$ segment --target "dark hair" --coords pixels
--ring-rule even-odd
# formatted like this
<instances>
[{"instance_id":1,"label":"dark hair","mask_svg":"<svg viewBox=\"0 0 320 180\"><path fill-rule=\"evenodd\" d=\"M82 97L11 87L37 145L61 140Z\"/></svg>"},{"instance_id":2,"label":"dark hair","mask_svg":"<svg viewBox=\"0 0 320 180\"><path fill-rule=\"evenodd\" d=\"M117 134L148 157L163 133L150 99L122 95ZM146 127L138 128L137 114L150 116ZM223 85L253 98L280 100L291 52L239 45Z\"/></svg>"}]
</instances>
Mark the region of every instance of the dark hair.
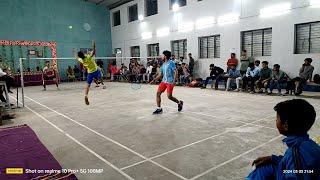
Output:
<instances>
[{"instance_id":1,"label":"dark hair","mask_svg":"<svg viewBox=\"0 0 320 180\"><path fill-rule=\"evenodd\" d=\"M182 63L182 65L186 65L186 63Z\"/></svg>"},{"instance_id":2,"label":"dark hair","mask_svg":"<svg viewBox=\"0 0 320 180\"><path fill-rule=\"evenodd\" d=\"M231 57L232 55L235 56L237 55L235 53L231 53Z\"/></svg>"},{"instance_id":3,"label":"dark hair","mask_svg":"<svg viewBox=\"0 0 320 180\"><path fill-rule=\"evenodd\" d=\"M51 62L47 60L45 63L49 63Z\"/></svg>"},{"instance_id":4,"label":"dark hair","mask_svg":"<svg viewBox=\"0 0 320 180\"><path fill-rule=\"evenodd\" d=\"M312 63L313 59L312 61L312 58L307 58L304 60L310 63Z\"/></svg>"},{"instance_id":5,"label":"dark hair","mask_svg":"<svg viewBox=\"0 0 320 180\"><path fill-rule=\"evenodd\" d=\"M274 67L279 68L280 68L280 65L278 64L274 64Z\"/></svg>"},{"instance_id":6,"label":"dark hair","mask_svg":"<svg viewBox=\"0 0 320 180\"><path fill-rule=\"evenodd\" d=\"M246 53L248 51L246 50L241 50Z\"/></svg>"},{"instance_id":7,"label":"dark hair","mask_svg":"<svg viewBox=\"0 0 320 180\"><path fill-rule=\"evenodd\" d=\"M192 55L192 53L187 54L190 55Z\"/></svg>"},{"instance_id":8,"label":"dark hair","mask_svg":"<svg viewBox=\"0 0 320 180\"><path fill-rule=\"evenodd\" d=\"M78 57L84 59L85 57L84 53L81 51L80 51L77 53Z\"/></svg>"},{"instance_id":9,"label":"dark hair","mask_svg":"<svg viewBox=\"0 0 320 180\"><path fill-rule=\"evenodd\" d=\"M315 122L316 114L314 107L309 103L305 100L301 99L294 99L278 103L274 108L275 112L276 111L280 118L280 120L282 124L287 123L288 127L288 134L299 135L307 133L314 123Z\"/></svg>"},{"instance_id":10,"label":"dark hair","mask_svg":"<svg viewBox=\"0 0 320 180\"><path fill-rule=\"evenodd\" d=\"M168 59L172 58L171 57L171 52L167 50L165 50L164 52L163 50L163 55Z\"/></svg>"},{"instance_id":11,"label":"dark hair","mask_svg":"<svg viewBox=\"0 0 320 180\"><path fill-rule=\"evenodd\" d=\"M260 60L255 60L254 64L255 63L259 63L260 65Z\"/></svg>"},{"instance_id":12,"label":"dark hair","mask_svg":"<svg viewBox=\"0 0 320 180\"><path fill-rule=\"evenodd\" d=\"M248 67L252 67L251 68L255 66L255 64L253 63L249 63Z\"/></svg>"},{"instance_id":13,"label":"dark hair","mask_svg":"<svg viewBox=\"0 0 320 180\"><path fill-rule=\"evenodd\" d=\"M209 68L210 67L214 67L215 65L214 64L210 64Z\"/></svg>"},{"instance_id":14,"label":"dark hair","mask_svg":"<svg viewBox=\"0 0 320 180\"><path fill-rule=\"evenodd\" d=\"M268 61L263 61L262 64L268 65L269 64Z\"/></svg>"},{"instance_id":15,"label":"dark hair","mask_svg":"<svg viewBox=\"0 0 320 180\"><path fill-rule=\"evenodd\" d=\"M116 66L116 61L113 61L112 64L114 66Z\"/></svg>"}]
</instances>

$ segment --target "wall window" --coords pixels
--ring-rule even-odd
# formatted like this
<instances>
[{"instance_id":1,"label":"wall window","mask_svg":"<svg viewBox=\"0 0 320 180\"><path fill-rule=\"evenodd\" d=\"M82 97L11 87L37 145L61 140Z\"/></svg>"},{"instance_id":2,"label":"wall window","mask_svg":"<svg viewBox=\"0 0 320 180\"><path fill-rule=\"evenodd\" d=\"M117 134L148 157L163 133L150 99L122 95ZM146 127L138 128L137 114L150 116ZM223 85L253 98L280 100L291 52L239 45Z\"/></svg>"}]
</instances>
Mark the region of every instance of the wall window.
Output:
<instances>
[{"instance_id":1,"label":"wall window","mask_svg":"<svg viewBox=\"0 0 320 180\"><path fill-rule=\"evenodd\" d=\"M185 60L187 57L187 40L185 39L183 40L176 40L171 42L171 46L172 54L176 56L177 59L180 59L178 58L183 57Z\"/></svg>"},{"instance_id":2,"label":"wall window","mask_svg":"<svg viewBox=\"0 0 320 180\"><path fill-rule=\"evenodd\" d=\"M313 22L309 23L299 24L295 25L295 53L298 54L299 54L320 53L320 22Z\"/></svg>"},{"instance_id":3,"label":"wall window","mask_svg":"<svg viewBox=\"0 0 320 180\"><path fill-rule=\"evenodd\" d=\"M220 35L216 35L212 36L200 37L199 40L200 54L200 58L220 58Z\"/></svg>"},{"instance_id":4,"label":"wall window","mask_svg":"<svg viewBox=\"0 0 320 180\"><path fill-rule=\"evenodd\" d=\"M155 43L157 44L149 44L147 45L148 55L150 57L155 57L159 56L159 43Z\"/></svg>"},{"instance_id":5,"label":"wall window","mask_svg":"<svg viewBox=\"0 0 320 180\"><path fill-rule=\"evenodd\" d=\"M187 5L187 1L185 0L168 0L170 1L169 5L170 3L170 8L168 9L172 9L173 4L177 4L180 6L178 7L186 6Z\"/></svg>"},{"instance_id":6,"label":"wall window","mask_svg":"<svg viewBox=\"0 0 320 180\"><path fill-rule=\"evenodd\" d=\"M122 24L121 23L120 10L113 13L113 26L117 26Z\"/></svg>"},{"instance_id":7,"label":"wall window","mask_svg":"<svg viewBox=\"0 0 320 180\"><path fill-rule=\"evenodd\" d=\"M242 50L247 50L248 55L255 57L267 56L271 56L272 52L272 28L268 28L266 29L256 30L241 32L242 46Z\"/></svg>"},{"instance_id":8,"label":"wall window","mask_svg":"<svg viewBox=\"0 0 320 180\"><path fill-rule=\"evenodd\" d=\"M129 18L128 16L129 22L130 22L138 20L138 6L136 3L135 5L128 7L128 12Z\"/></svg>"},{"instance_id":9,"label":"wall window","mask_svg":"<svg viewBox=\"0 0 320 180\"><path fill-rule=\"evenodd\" d=\"M146 16L150 16L153 15L158 14L158 0L145 0L145 6Z\"/></svg>"},{"instance_id":10,"label":"wall window","mask_svg":"<svg viewBox=\"0 0 320 180\"><path fill-rule=\"evenodd\" d=\"M140 57L140 47L138 46L133 46L129 49L131 49L131 57Z\"/></svg>"}]
</instances>

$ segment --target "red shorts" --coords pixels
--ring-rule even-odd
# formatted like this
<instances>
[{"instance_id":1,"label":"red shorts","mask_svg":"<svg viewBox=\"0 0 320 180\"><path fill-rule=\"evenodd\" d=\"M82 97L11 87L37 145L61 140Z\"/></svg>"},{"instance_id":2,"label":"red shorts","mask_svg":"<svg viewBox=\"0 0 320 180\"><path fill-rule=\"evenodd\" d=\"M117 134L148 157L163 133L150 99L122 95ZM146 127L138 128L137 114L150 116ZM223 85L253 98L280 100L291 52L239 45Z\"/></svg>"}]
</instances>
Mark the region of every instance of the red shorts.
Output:
<instances>
[{"instance_id":1,"label":"red shorts","mask_svg":"<svg viewBox=\"0 0 320 180\"><path fill-rule=\"evenodd\" d=\"M158 92L159 92L163 93L166 89L167 90L167 94L172 94L173 92L174 85L169 83L161 82L158 88Z\"/></svg>"}]
</instances>

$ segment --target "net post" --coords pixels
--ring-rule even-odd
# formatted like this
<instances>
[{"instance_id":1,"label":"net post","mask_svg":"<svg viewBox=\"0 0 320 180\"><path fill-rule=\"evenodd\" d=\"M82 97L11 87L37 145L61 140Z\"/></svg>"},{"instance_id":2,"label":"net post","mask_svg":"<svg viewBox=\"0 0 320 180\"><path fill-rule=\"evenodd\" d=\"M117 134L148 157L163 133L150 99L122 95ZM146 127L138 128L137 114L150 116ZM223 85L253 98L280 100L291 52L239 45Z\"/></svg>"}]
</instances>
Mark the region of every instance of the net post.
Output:
<instances>
[{"instance_id":1,"label":"net post","mask_svg":"<svg viewBox=\"0 0 320 180\"><path fill-rule=\"evenodd\" d=\"M20 72L21 77L20 75L21 80L20 78L21 84L21 88L22 102L23 107L25 107L24 98L24 82L23 67L23 58L19 58Z\"/></svg>"}]
</instances>

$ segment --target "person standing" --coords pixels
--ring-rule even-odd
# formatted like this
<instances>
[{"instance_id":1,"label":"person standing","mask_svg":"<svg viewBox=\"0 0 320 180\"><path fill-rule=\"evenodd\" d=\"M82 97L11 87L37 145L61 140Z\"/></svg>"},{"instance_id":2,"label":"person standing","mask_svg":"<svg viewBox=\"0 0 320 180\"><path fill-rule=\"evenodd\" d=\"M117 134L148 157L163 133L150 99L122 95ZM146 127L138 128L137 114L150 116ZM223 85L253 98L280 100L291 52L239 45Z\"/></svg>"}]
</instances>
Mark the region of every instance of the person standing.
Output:
<instances>
[{"instance_id":1,"label":"person standing","mask_svg":"<svg viewBox=\"0 0 320 180\"><path fill-rule=\"evenodd\" d=\"M227 71L228 73L229 69L231 69L232 66L235 66L237 68L239 62L237 58L236 59L236 54L235 53L231 53L231 57L232 58L228 59L227 64Z\"/></svg>"},{"instance_id":2,"label":"person standing","mask_svg":"<svg viewBox=\"0 0 320 180\"><path fill-rule=\"evenodd\" d=\"M174 86L177 79L177 75L176 68L174 61L170 59L171 55L171 52L167 50L163 52L163 54L162 58L164 62L161 67L161 73L153 80L149 83L157 82L162 76L162 81L159 86L158 89L156 98L157 104L157 109L152 113L155 114L161 114L163 111L161 107L161 94L165 91L167 90L167 97L172 101L178 104L178 112L182 111L183 107L183 101L179 100L172 95L173 93Z\"/></svg>"},{"instance_id":3,"label":"person standing","mask_svg":"<svg viewBox=\"0 0 320 180\"><path fill-rule=\"evenodd\" d=\"M295 91L295 95L299 95L302 93L303 89L303 85L307 82L311 82L314 69L314 68L311 64L313 60L310 58L306 58L304 61L304 63L300 69L299 72L299 76L295 78L288 82L286 92L286 94L289 94L289 90L292 89L296 90Z\"/></svg>"},{"instance_id":4,"label":"person standing","mask_svg":"<svg viewBox=\"0 0 320 180\"><path fill-rule=\"evenodd\" d=\"M193 73L195 61L194 58L193 58L191 53L188 54L189 58L189 68L190 76L193 77Z\"/></svg>"},{"instance_id":5,"label":"person standing","mask_svg":"<svg viewBox=\"0 0 320 180\"><path fill-rule=\"evenodd\" d=\"M240 72L242 76L245 74L246 74L246 72L249 66L249 63L254 63L254 59L252 57L248 57L247 55L247 51L246 50L242 50L240 60Z\"/></svg>"}]
</instances>

